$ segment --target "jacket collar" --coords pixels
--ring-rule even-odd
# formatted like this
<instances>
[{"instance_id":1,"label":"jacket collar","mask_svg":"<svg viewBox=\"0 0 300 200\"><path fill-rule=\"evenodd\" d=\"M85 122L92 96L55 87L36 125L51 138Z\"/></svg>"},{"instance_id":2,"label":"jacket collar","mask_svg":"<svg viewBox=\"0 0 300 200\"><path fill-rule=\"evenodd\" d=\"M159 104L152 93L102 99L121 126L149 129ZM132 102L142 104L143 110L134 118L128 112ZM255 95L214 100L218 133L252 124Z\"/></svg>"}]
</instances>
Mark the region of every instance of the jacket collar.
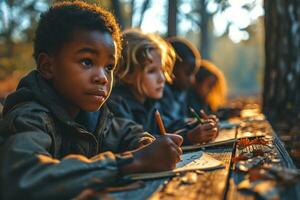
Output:
<instances>
[{"instance_id":1,"label":"jacket collar","mask_svg":"<svg viewBox=\"0 0 300 200\"><path fill-rule=\"evenodd\" d=\"M34 101L38 102L50 110L50 112L54 114L55 117L63 123L72 126L76 126L83 127L77 123L72 119L64 108L64 103L61 97L57 93L47 80L40 76L37 70L33 70L26 76L21 80L17 88L16 92L13 93L6 98L3 110L3 117L6 114L17 105L24 102ZM102 112L99 118L100 122L112 118L112 114L108 109L105 103L101 108ZM92 117L93 113L84 111L80 111L86 116ZM103 123L106 125L109 123Z\"/></svg>"}]
</instances>

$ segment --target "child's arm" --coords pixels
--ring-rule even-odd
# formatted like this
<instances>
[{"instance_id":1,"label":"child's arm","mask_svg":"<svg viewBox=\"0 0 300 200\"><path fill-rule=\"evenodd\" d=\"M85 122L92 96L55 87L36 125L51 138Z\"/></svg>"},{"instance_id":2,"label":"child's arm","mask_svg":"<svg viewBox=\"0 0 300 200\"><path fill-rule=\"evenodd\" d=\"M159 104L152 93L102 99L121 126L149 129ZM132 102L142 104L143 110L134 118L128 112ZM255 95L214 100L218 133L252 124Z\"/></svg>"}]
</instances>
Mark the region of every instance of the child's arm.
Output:
<instances>
[{"instance_id":1,"label":"child's arm","mask_svg":"<svg viewBox=\"0 0 300 200\"><path fill-rule=\"evenodd\" d=\"M12 134L1 147L0 173L2 188L3 199L68 199L76 195L86 188L100 189L111 185L117 182L121 175L119 169L118 156L110 152L102 153L95 157L90 159L82 155L70 155L59 160L54 158L50 151L57 141L53 140L53 136L48 135L47 119L46 114L27 113L11 118L7 124L6 128L1 129L0 132L8 133Z\"/></svg>"},{"instance_id":2,"label":"child's arm","mask_svg":"<svg viewBox=\"0 0 300 200\"><path fill-rule=\"evenodd\" d=\"M144 131L143 127L135 122L134 117L129 106L125 100L120 96L113 96L108 100L107 104L109 111L113 113L113 116L111 130L115 130L111 133L116 135L115 138L120 138L119 146L118 150L119 152L131 150L136 149L140 147L148 144L152 142L155 138L148 133Z\"/></svg>"},{"instance_id":3,"label":"child's arm","mask_svg":"<svg viewBox=\"0 0 300 200\"><path fill-rule=\"evenodd\" d=\"M142 146L152 143L155 139L153 136L148 133L144 131L143 127L130 120L128 120L125 118L114 117L112 121L112 129L115 129L116 134L118 134L119 140L119 146L118 151L121 152L125 151L132 150L139 148Z\"/></svg>"},{"instance_id":4,"label":"child's arm","mask_svg":"<svg viewBox=\"0 0 300 200\"><path fill-rule=\"evenodd\" d=\"M174 169L176 165L176 163L180 161L180 155L183 153L180 147L183 141L182 137L174 134L168 134L158 138L152 143L137 151L133 151L133 162L123 166L121 170L123 174L127 174L143 172L148 172L163 171L167 170Z\"/></svg>"},{"instance_id":5,"label":"child's arm","mask_svg":"<svg viewBox=\"0 0 300 200\"><path fill-rule=\"evenodd\" d=\"M182 141L181 137L177 138L169 137L165 137L139 150L133 152L129 152L126 156L114 154L110 152L101 153L92 158L88 158L82 155L69 155L61 159L55 159L50 153L52 148L57 141L53 140L53 136L47 133L48 129L47 124L48 119L46 114L38 114L27 112L12 118L7 122L7 126L2 126L1 132L10 133L11 135L1 147L0 175L3 191L1 195L5 199L68 199L76 195L86 188L90 188L98 190L114 184L119 181L122 174L134 172L141 172L162 170L166 170L174 167L179 158L181 151L179 147Z\"/></svg>"},{"instance_id":6,"label":"child's arm","mask_svg":"<svg viewBox=\"0 0 300 200\"><path fill-rule=\"evenodd\" d=\"M189 125L184 128L179 129L173 132L177 134L181 135L184 139L184 145L196 144L209 142L213 140L218 136L219 130L219 119L214 115L206 115L204 111L202 109L200 112L201 118L201 122L199 122L199 119L194 121L191 123L186 123Z\"/></svg>"},{"instance_id":7,"label":"child's arm","mask_svg":"<svg viewBox=\"0 0 300 200\"><path fill-rule=\"evenodd\" d=\"M216 138L218 134L218 127L216 123L212 120L207 120L209 121L205 121L203 124L199 124L194 128L190 130L186 133L187 135L187 137L190 143L195 144L202 143L206 143Z\"/></svg>"}]
</instances>

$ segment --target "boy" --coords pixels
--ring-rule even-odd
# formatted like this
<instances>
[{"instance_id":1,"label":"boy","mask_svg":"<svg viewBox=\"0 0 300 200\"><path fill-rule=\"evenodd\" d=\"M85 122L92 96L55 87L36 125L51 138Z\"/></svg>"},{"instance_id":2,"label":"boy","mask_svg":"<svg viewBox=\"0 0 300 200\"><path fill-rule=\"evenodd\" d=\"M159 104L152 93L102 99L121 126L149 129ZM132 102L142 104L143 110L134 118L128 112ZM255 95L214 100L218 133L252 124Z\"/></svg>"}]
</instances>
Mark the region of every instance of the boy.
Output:
<instances>
[{"instance_id":1,"label":"boy","mask_svg":"<svg viewBox=\"0 0 300 200\"><path fill-rule=\"evenodd\" d=\"M117 182L123 174L165 170L172 169L180 159L182 138L180 136L168 135L154 141L153 137L142 131L141 127L130 121L114 117L105 106L105 102L110 95L113 79L113 72L119 58L121 49L120 31L112 14L100 8L81 2L63 2L55 5L42 15L36 33L34 44L34 56L38 68L29 73L20 83L16 92L7 97L3 111L3 120L0 124L0 132L5 141L1 146L0 176L1 180L1 199L68 199L75 196L85 189L101 189Z\"/></svg>"},{"instance_id":2,"label":"boy","mask_svg":"<svg viewBox=\"0 0 300 200\"><path fill-rule=\"evenodd\" d=\"M167 106L163 113L165 120L170 121L174 121L188 116L188 111L185 100L186 100L186 92L188 88L190 88L194 80L194 76L198 69L198 67L201 61L201 57L199 52L187 39L177 37L173 37L168 39L168 40L173 47L176 52L177 58L175 62L174 69L173 71L174 75L173 84L167 84L165 88L163 97L161 101L163 107ZM168 111L172 110L172 112Z\"/></svg>"},{"instance_id":3,"label":"boy","mask_svg":"<svg viewBox=\"0 0 300 200\"><path fill-rule=\"evenodd\" d=\"M190 88L194 81L194 77L199 67L201 60L200 53L194 45L187 40L183 38L177 37L173 37L168 39L169 43L171 44L174 49L176 53L176 60L174 66L173 73L174 75L173 84L166 84L164 89L164 93L160 103L162 109L162 113L164 121L167 127L172 127L176 128L185 126L188 130L187 134L182 133L180 134L185 135L184 141L188 144L191 143L193 144L198 143L208 142L212 140L216 137L218 133L218 128L217 119L214 115L208 116L201 112L202 117L206 119L204 124L200 125L197 123L188 123L191 125L186 126L186 120L188 116L189 109L187 103L187 99L186 97L188 88ZM173 131L172 129L169 131Z\"/></svg>"}]
</instances>

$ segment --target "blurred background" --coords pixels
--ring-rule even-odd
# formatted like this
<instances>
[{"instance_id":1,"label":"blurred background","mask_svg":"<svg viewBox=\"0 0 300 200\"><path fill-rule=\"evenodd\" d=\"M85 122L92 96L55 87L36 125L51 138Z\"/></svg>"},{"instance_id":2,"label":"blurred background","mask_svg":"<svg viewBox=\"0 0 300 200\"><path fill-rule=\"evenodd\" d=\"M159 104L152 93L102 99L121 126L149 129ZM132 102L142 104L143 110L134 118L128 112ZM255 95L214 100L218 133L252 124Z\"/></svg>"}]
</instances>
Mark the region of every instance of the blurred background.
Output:
<instances>
[{"instance_id":1,"label":"blurred background","mask_svg":"<svg viewBox=\"0 0 300 200\"><path fill-rule=\"evenodd\" d=\"M203 58L210 60L225 73L228 84L229 99L238 99L242 101L255 102L268 118L275 130L285 143L288 150L296 161L300 162L300 127L300 11L299 0L154 0L86 0L86 2L98 4L112 11L118 20L122 29L133 27L140 28L146 32L158 33L165 37L179 35L192 41L199 49ZM46 0L0 0L0 103L11 92L15 90L20 78L36 65L32 57L32 44L34 33L40 13L45 11L56 1Z\"/></svg>"},{"instance_id":2,"label":"blurred background","mask_svg":"<svg viewBox=\"0 0 300 200\"><path fill-rule=\"evenodd\" d=\"M146 32L154 32L166 36L180 35L189 39L198 47L201 52L203 58L212 60L217 66L223 70L228 80L230 96L244 95L257 96L262 93L262 86L264 62L264 37L263 17L264 13L262 0L178 0L100 0L96 1L86 1L99 4L114 12L117 17L122 28L135 27L140 28ZM32 40L34 36L34 32L40 13L46 10L55 1L39 0L2 0L0 4L0 14L1 18L0 25L0 78L1 82L0 91L0 96L4 98L10 91L14 89L19 77L35 66L32 56Z\"/></svg>"}]
</instances>

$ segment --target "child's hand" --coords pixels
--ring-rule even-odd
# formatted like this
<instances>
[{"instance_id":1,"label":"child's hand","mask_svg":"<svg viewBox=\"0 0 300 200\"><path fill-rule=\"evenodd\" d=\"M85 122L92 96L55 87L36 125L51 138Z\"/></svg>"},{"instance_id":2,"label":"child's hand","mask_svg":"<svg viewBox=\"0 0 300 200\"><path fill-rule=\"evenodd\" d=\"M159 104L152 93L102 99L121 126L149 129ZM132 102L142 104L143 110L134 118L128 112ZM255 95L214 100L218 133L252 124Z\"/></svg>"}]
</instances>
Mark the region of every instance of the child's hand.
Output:
<instances>
[{"instance_id":1,"label":"child's hand","mask_svg":"<svg viewBox=\"0 0 300 200\"><path fill-rule=\"evenodd\" d=\"M215 115L212 114L208 115L204 112L205 111L201 109L200 111L200 115L203 120L204 118L204 121L209 120L213 120L218 126L219 120L219 118Z\"/></svg>"},{"instance_id":2,"label":"child's hand","mask_svg":"<svg viewBox=\"0 0 300 200\"><path fill-rule=\"evenodd\" d=\"M220 128L219 123L219 119L216 115L212 114L208 115L204 112L205 111L201 109L200 111L200 115L204 120L205 121L213 120L216 125L217 129L218 129L217 132L217 136L219 132L219 126Z\"/></svg>"},{"instance_id":3,"label":"child's hand","mask_svg":"<svg viewBox=\"0 0 300 200\"><path fill-rule=\"evenodd\" d=\"M206 143L213 140L217 137L218 133L218 126L216 122L214 120L210 119L209 120L205 120L203 124L200 124L198 125L193 129L187 133L187 136L189 140L192 144L202 143Z\"/></svg>"},{"instance_id":4,"label":"child's hand","mask_svg":"<svg viewBox=\"0 0 300 200\"><path fill-rule=\"evenodd\" d=\"M121 171L125 174L141 172L151 172L169 170L176 168L176 163L180 161L180 156L182 155L182 151L180 147L184 139L180 136L175 134L168 134L158 138L152 143L134 152L133 153L134 161L127 165L122 167Z\"/></svg>"}]
</instances>

